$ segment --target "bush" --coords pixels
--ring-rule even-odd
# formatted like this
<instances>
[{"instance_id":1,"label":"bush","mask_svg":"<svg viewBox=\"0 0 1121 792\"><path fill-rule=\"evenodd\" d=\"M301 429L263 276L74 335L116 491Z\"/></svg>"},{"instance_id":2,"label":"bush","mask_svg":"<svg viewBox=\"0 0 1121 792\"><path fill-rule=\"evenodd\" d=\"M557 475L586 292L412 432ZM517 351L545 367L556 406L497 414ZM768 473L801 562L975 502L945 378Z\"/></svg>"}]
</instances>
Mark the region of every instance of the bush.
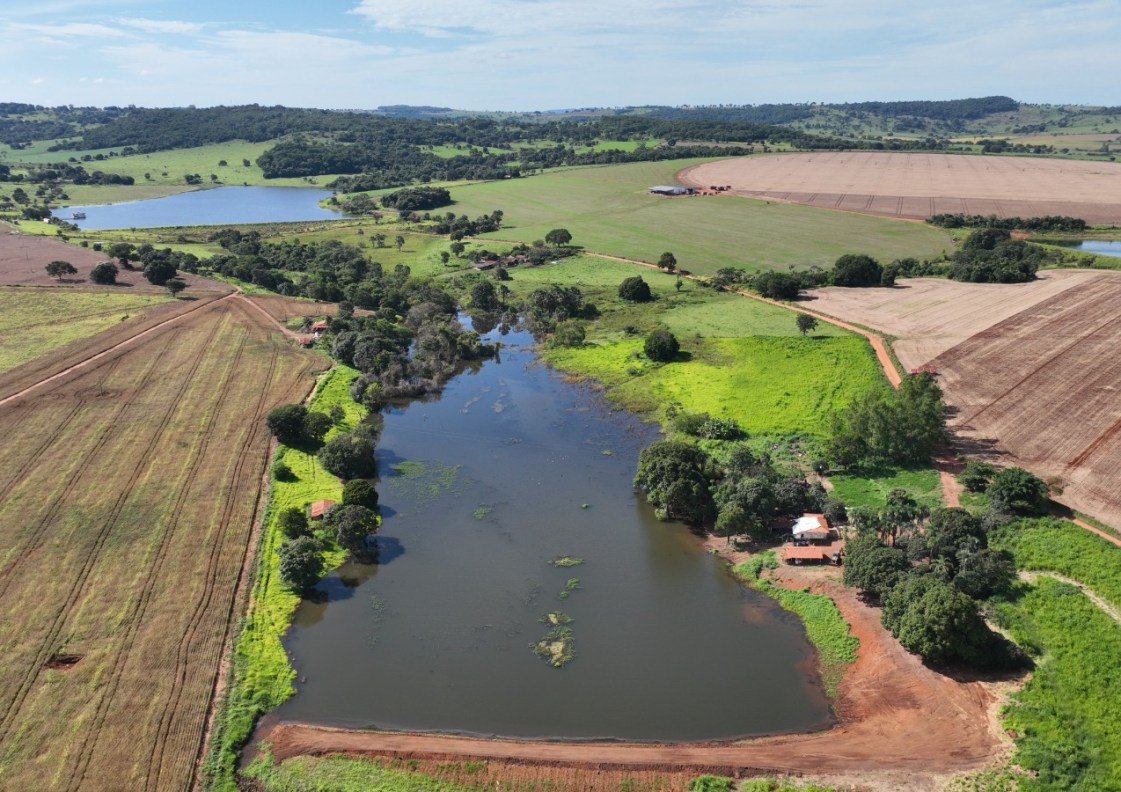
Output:
<instances>
[{"instance_id":1,"label":"bush","mask_svg":"<svg viewBox=\"0 0 1121 792\"><path fill-rule=\"evenodd\" d=\"M290 445L300 441L304 435L308 413L307 408L301 404L284 404L273 409L266 417L266 425L270 432L280 441Z\"/></svg>"},{"instance_id":2,"label":"bush","mask_svg":"<svg viewBox=\"0 0 1121 792\"><path fill-rule=\"evenodd\" d=\"M706 439L721 440L734 440L742 436L742 431L736 422L730 419L710 418L699 427L697 433L701 437Z\"/></svg>"},{"instance_id":3,"label":"bush","mask_svg":"<svg viewBox=\"0 0 1121 792\"><path fill-rule=\"evenodd\" d=\"M280 575L285 584L294 591L301 592L312 587L323 576L324 566L319 544L313 537L303 536L286 543L276 550L280 558Z\"/></svg>"},{"instance_id":4,"label":"bush","mask_svg":"<svg viewBox=\"0 0 1121 792\"><path fill-rule=\"evenodd\" d=\"M882 285L883 269L877 261L869 256L861 254L846 254L837 259L834 265L832 280L834 286L849 287L865 287Z\"/></svg>"},{"instance_id":5,"label":"bush","mask_svg":"<svg viewBox=\"0 0 1121 792\"><path fill-rule=\"evenodd\" d=\"M317 442L322 440L333 425L331 417L324 413L308 411L305 419L303 432L304 436L313 441Z\"/></svg>"},{"instance_id":6,"label":"bush","mask_svg":"<svg viewBox=\"0 0 1121 792\"><path fill-rule=\"evenodd\" d=\"M586 335L584 324L577 320L567 320L558 323L553 333L550 343L557 347L580 347L585 343Z\"/></svg>"},{"instance_id":7,"label":"bush","mask_svg":"<svg viewBox=\"0 0 1121 792\"><path fill-rule=\"evenodd\" d=\"M321 465L330 473L343 479L352 479L356 478L371 479L376 477L377 469L374 457L374 442L364 434L353 433L336 435L321 448L317 455Z\"/></svg>"},{"instance_id":8,"label":"bush","mask_svg":"<svg viewBox=\"0 0 1121 792\"><path fill-rule=\"evenodd\" d=\"M116 265L108 261L97 264L92 270L90 274L90 280L94 283L102 285L114 285L119 271Z\"/></svg>"},{"instance_id":9,"label":"bush","mask_svg":"<svg viewBox=\"0 0 1121 792\"><path fill-rule=\"evenodd\" d=\"M678 354L680 347L678 341L674 335L667 330L659 329L647 336L644 343L644 352L649 359L658 362L669 362Z\"/></svg>"},{"instance_id":10,"label":"bush","mask_svg":"<svg viewBox=\"0 0 1121 792\"><path fill-rule=\"evenodd\" d=\"M296 480L296 477L290 466L282 460L277 460L272 467L272 475L277 481L288 482Z\"/></svg>"},{"instance_id":11,"label":"bush","mask_svg":"<svg viewBox=\"0 0 1121 792\"><path fill-rule=\"evenodd\" d=\"M1002 470L995 475L988 487L987 492L991 504L998 510L1024 515L1040 514L1044 511L1048 496L1048 487L1043 481L1023 468L1013 467Z\"/></svg>"},{"instance_id":12,"label":"bush","mask_svg":"<svg viewBox=\"0 0 1121 792\"><path fill-rule=\"evenodd\" d=\"M994 465L980 460L970 459L966 463L962 471L957 475L957 481L967 490L971 492L984 492L997 471Z\"/></svg>"},{"instance_id":13,"label":"bush","mask_svg":"<svg viewBox=\"0 0 1121 792\"><path fill-rule=\"evenodd\" d=\"M772 271L756 274L751 280L750 287L764 297L776 300L793 300L797 298L801 290L800 282L796 277L788 273Z\"/></svg>"},{"instance_id":14,"label":"bush","mask_svg":"<svg viewBox=\"0 0 1121 792\"><path fill-rule=\"evenodd\" d=\"M700 436L701 428L712 419L707 413L691 413L682 411L673 416L673 426L678 431L693 436Z\"/></svg>"},{"instance_id":15,"label":"bush","mask_svg":"<svg viewBox=\"0 0 1121 792\"><path fill-rule=\"evenodd\" d=\"M363 479L352 479L347 482L343 489L342 500L343 505L359 505L371 510L378 509L379 497L377 491L370 481Z\"/></svg>"},{"instance_id":16,"label":"bush","mask_svg":"<svg viewBox=\"0 0 1121 792\"><path fill-rule=\"evenodd\" d=\"M649 286L641 276L633 276L625 279L618 287L618 296L622 299L632 302L638 303L651 301L653 297Z\"/></svg>"},{"instance_id":17,"label":"bush","mask_svg":"<svg viewBox=\"0 0 1121 792\"><path fill-rule=\"evenodd\" d=\"M279 527L286 538L295 539L301 536L309 535L309 523L307 515L304 509L297 507L289 507L280 512L277 519Z\"/></svg>"}]
</instances>

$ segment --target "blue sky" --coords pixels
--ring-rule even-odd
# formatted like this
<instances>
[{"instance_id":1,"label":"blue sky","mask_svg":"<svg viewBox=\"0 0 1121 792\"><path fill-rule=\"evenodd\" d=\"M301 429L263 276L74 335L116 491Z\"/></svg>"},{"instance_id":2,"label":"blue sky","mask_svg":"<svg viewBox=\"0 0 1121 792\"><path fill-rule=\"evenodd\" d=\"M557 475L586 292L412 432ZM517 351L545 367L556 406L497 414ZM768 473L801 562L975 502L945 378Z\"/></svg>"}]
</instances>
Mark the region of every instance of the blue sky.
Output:
<instances>
[{"instance_id":1,"label":"blue sky","mask_svg":"<svg viewBox=\"0 0 1121 792\"><path fill-rule=\"evenodd\" d=\"M1027 102L1121 104L1121 20L1116 0L968 0L932 0L916 5L903 0L387 0L47 0L37 3L0 0L0 100L42 104L174 106L254 103L333 108L369 108L387 104L425 104L484 110L522 110L599 106L960 98L1002 93Z\"/></svg>"}]
</instances>

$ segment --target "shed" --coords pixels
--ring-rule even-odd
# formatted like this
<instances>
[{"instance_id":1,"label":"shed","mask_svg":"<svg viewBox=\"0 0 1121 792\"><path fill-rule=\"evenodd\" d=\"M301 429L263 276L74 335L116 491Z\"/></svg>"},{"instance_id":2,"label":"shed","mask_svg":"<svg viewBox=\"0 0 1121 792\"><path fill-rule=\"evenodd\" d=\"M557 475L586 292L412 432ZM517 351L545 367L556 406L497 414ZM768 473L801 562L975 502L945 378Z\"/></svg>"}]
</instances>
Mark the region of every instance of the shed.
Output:
<instances>
[{"instance_id":1,"label":"shed","mask_svg":"<svg viewBox=\"0 0 1121 792\"><path fill-rule=\"evenodd\" d=\"M336 504L336 501L324 499L316 501L310 504L309 509L309 518L312 520L319 520L323 518L328 509Z\"/></svg>"},{"instance_id":2,"label":"shed","mask_svg":"<svg viewBox=\"0 0 1121 792\"><path fill-rule=\"evenodd\" d=\"M315 333L326 331L329 327L327 320L319 320L311 323L310 329Z\"/></svg>"},{"instance_id":3,"label":"shed","mask_svg":"<svg viewBox=\"0 0 1121 792\"><path fill-rule=\"evenodd\" d=\"M831 530L827 520L823 514L815 514L807 513L797 519L792 527L792 534L795 540L822 541L829 539Z\"/></svg>"},{"instance_id":4,"label":"shed","mask_svg":"<svg viewBox=\"0 0 1121 792\"><path fill-rule=\"evenodd\" d=\"M649 188L649 192L653 194L662 195L675 196L692 194L694 192L692 189L677 185L658 185Z\"/></svg>"}]
</instances>

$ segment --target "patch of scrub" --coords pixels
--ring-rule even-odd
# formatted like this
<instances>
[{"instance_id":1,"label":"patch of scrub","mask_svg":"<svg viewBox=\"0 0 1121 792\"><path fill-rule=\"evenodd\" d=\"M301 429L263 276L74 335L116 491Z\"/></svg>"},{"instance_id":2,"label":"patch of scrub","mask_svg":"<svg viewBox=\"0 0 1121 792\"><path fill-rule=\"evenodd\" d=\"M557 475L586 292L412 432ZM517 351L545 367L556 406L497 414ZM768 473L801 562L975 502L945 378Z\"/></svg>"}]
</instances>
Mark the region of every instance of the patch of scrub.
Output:
<instances>
[{"instance_id":1,"label":"patch of scrub","mask_svg":"<svg viewBox=\"0 0 1121 792\"><path fill-rule=\"evenodd\" d=\"M553 611L538 619L541 623L552 626L542 639L531 645L534 654L546 660L552 667L559 668L563 667L574 659L574 640L572 630L568 625L574 620L569 615L560 611Z\"/></svg>"}]
</instances>

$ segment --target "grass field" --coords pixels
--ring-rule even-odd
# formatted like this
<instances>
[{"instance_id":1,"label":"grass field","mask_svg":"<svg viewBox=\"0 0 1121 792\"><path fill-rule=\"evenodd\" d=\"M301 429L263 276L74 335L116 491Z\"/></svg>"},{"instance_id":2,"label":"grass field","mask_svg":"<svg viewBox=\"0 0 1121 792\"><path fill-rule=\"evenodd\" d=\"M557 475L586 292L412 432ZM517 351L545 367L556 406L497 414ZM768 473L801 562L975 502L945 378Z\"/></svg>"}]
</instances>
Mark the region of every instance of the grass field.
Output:
<instances>
[{"instance_id":1,"label":"grass field","mask_svg":"<svg viewBox=\"0 0 1121 792\"><path fill-rule=\"evenodd\" d=\"M0 430L12 441L0 445L0 598L5 603L0 651L0 789L131 790L188 789L200 749L205 716L235 612L235 595L251 532L268 440L261 417L276 403L300 398L310 388L309 369L324 360L290 346L250 307L233 297L212 303L81 370L0 409Z\"/></svg>"},{"instance_id":2,"label":"grass field","mask_svg":"<svg viewBox=\"0 0 1121 792\"><path fill-rule=\"evenodd\" d=\"M833 494L844 502L849 507L869 507L879 510L885 505L887 496L893 489L902 489L921 504L931 508L943 506L944 502L938 471L932 469L892 469L881 471L872 471L859 475L848 473L834 473L828 477L833 486Z\"/></svg>"},{"instance_id":3,"label":"grass field","mask_svg":"<svg viewBox=\"0 0 1121 792\"><path fill-rule=\"evenodd\" d=\"M167 302L169 298L152 295L111 294L99 292L38 289L0 289L0 312L9 324L0 353L0 373L6 372L27 361L76 341L96 334L151 306Z\"/></svg>"},{"instance_id":4,"label":"grass field","mask_svg":"<svg viewBox=\"0 0 1121 792\"><path fill-rule=\"evenodd\" d=\"M586 256L577 256L537 267L510 269L512 280L506 283L516 297L524 297L534 289L547 285L577 285L587 302L595 302L602 315L589 329L596 342L624 340L624 327L630 325L643 334L662 324L681 337L698 336L704 337L799 336L794 314L787 310L732 294L705 288L692 281L684 280L679 292L675 276L624 262ZM640 275L650 286L656 298L653 302L641 304L629 303L618 299L618 286L625 278ZM847 331L821 322L813 335L824 337L847 336Z\"/></svg>"},{"instance_id":5,"label":"grass field","mask_svg":"<svg viewBox=\"0 0 1121 792\"><path fill-rule=\"evenodd\" d=\"M646 194L649 186L673 182L676 171L704 160L679 161L565 169L526 178L458 187L452 190L455 212L475 216L503 209L505 228L488 236L525 242L542 239L551 228L566 227L573 235L573 243L592 251L655 262L663 251L674 251L681 268L709 275L724 266L751 268L829 266L843 253L864 252L882 259L937 256L953 246L949 234L932 227L827 210L725 196L667 199Z\"/></svg>"},{"instance_id":6,"label":"grass field","mask_svg":"<svg viewBox=\"0 0 1121 792\"><path fill-rule=\"evenodd\" d=\"M1014 731L1016 748L1011 761L1032 774L1020 780L1017 788L1026 792L1090 792L1121 788L1121 741L1115 720L1121 708L1121 694L1116 683L1116 662L1121 653L1121 627L1074 587L1045 577L1034 586L1022 589L1019 596L989 608L999 623L1036 657L1036 669L1021 691L1014 693L1004 715L1004 727Z\"/></svg>"},{"instance_id":7,"label":"grass field","mask_svg":"<svg viewBox=\"0 0 1121 792\"><path fill-rule=\"evenodd\" d=\"M687 410L735 420L749 433L784 435L793 433L824 434L830 415L857 395L884 382L865 340L852 336L840 338L798 338L753 336L744 338L682 339L682 360L664 364L651 364L642 354L642 338L590 346L546 350L544 359L561 369L595 379L607 386L608 396L630 409L660 417L660 409L677 401Z\"/></svg>"}]
</instances>

